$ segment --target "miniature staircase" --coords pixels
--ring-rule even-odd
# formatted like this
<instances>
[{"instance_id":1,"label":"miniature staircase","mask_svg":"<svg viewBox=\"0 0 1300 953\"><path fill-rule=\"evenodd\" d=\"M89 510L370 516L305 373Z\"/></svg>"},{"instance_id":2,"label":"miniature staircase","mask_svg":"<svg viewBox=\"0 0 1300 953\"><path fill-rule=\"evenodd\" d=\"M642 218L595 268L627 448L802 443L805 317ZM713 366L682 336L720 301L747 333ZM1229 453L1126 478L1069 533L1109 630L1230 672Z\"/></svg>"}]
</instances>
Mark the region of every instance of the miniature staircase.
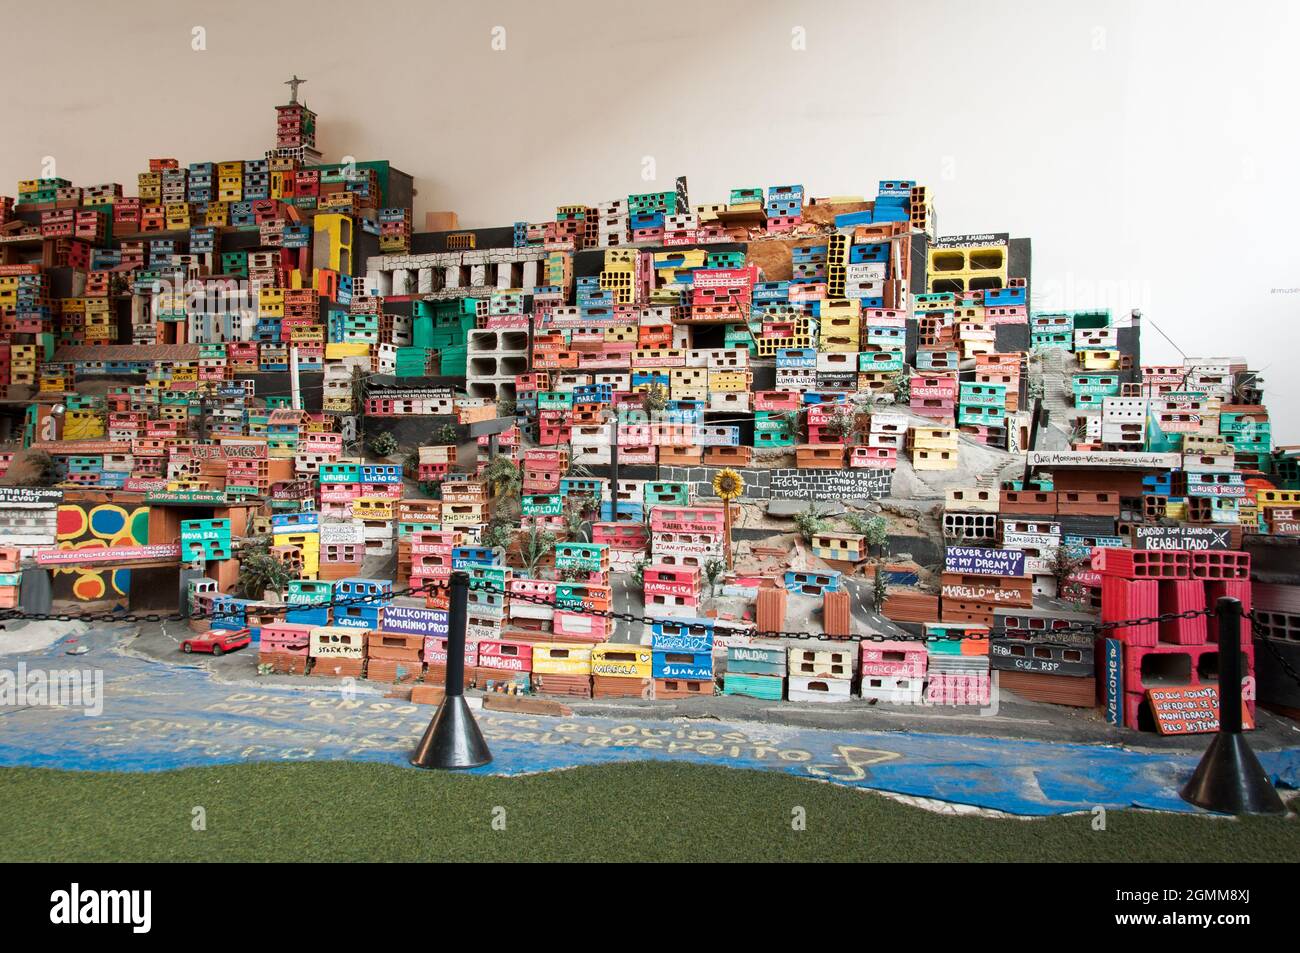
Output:
<instances>
[{"instance_id":1,"label":"miniature staircase","mask_svg":"<svg viewBox=\"0 0 1300 953\"><path fill-rule=\"evenodd\" d=\"M978 487L988 489L1000 489L1004 480L1015 479L1023 474L1024 462L1023 458L1005 461L998 464L981 474L975 482Z\"/></svg>"},{"instance_id":2,"label":"miniature staircase","mask_svg":"<svg viewBox=\"0 0 1300 953\"><path fill-rule=\"evenodd\" d=\"M1069 421L1074 412L1073 401L1067 390L1067 380L1072 372L1074 362L1069 352L1058 348L1051 348L1044 351L1041 363L1043 383L1043 406L1049 411L1049 423L1059 429L1069 432Z\"/></svg>"}]
</instances>

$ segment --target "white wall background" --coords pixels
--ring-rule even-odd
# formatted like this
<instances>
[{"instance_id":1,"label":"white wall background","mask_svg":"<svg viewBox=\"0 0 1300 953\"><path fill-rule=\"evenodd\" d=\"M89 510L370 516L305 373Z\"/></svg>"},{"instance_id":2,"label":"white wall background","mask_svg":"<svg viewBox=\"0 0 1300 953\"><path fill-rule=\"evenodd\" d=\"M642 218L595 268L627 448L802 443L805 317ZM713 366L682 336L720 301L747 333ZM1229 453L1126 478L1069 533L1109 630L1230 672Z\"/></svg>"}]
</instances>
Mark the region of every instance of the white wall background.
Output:
<instances>
[{"instance_id":1,"label":"white wall background","mask_svg":"<svg viewBox=\"0 0 1300 953\"><path fill-rule=\"evenodd\" d=\"M417 178L417 224L427 209L456 209L467 227L544 219L559 204L596 201L661 187L686 174L694 201L725 200L729 188L803 182L813 194L872 194L879 178L912 178L933 187L941 232L1004 231L1034 239L1035 307L1144 309L1146 362L1178 358L1152 322L1191 356L1241 355L1263 372L1277 439L1300 443L1300 377L1294 331L1300 318L1300 244L1288 233L1299 212L1296 92L1300 6L1283 0L1225 4L1183 0L796 0L663 0L483 0L460 2L64 0L49 4L3 0L0 4L0 193L40 173L46 156L77 185L119 180L130 193L149 156L175 156L183 162L258 157L274 140L274 105L288 100L283 82L293 72L308 79L301 96L320 116L318 142L327 157L385 158ZM657 181L642 180L643 158L653 157ZM192 49L195 27L205 30L206 50ZM496 27L504 27L505 49L492 49Z\"/></svg>"}]
</instances>

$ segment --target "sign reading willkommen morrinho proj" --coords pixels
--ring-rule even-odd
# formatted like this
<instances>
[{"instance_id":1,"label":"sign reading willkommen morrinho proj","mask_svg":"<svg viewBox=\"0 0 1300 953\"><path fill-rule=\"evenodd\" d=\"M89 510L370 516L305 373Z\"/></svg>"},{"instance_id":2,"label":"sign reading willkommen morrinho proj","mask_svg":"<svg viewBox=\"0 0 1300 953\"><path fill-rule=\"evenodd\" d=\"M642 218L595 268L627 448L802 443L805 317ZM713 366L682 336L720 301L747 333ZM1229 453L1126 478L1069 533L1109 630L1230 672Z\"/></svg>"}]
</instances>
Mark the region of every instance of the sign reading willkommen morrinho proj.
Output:
<instances>
[{"instance_id":1,"label":"sign reading willkommen morrinho proj","mask_svg":"<svg viewBox=\"0 0 1300 953\"><path fill-rule=\"evenodd\" d=\"M1025 552L1017 549L995 549L972 547L948 546L945 555L945 572L997 576L1024 576L1025 560Z\"/></svg>"},{"instance_id":2,"label":"sign reading willkommen morrinho proj","mask_svg":"<svg viewBox=\"0 0 1300 953\"><path fill-rule=\"evenodd\" d=\"M1232 549L1230 532L1227 527L1186 525L1170 526L1140 526L1133 526L1135 548L1151 550L1228 550Z\"/></svg>"},{"instance_id":3,"label":"sign reading willkommen morrinho proj","mask_svg":"<svg viewBox=\"0 0 1300 953\"><path fill-rule=\"evenodd\" d=\"M384 608L384 631L429 636L445 636L449 634L449 616L446 610L391 605Z\"/></svg>"},{"instance_id":4,"label":"sign reading willkommen morrinho proj","mask_svg":"<svg viewBox=\"0 0 1300 953\"><path fill-rule=\"evenodd\" d=\"M63 491L57 488L12 486L0 486L0 506L46 506L57 505L63 501Z\"/></svg>"}]
</instances>

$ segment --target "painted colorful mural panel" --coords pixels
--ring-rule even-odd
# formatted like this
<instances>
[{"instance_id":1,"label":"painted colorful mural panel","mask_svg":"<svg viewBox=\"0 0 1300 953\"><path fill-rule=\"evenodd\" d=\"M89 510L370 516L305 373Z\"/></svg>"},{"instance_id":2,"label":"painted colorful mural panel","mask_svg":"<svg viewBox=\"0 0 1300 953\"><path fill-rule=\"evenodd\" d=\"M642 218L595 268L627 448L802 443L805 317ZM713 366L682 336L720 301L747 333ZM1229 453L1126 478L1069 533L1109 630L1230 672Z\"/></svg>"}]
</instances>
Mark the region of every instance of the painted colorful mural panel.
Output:
<instances>
[{"instance_id":1,"label":"painted colorful mural panel","mask_svg":"<svg viewBox=\"0 0 1300 953\"><path fill-rule=\"evenodd\" d=\"M58 507L57 537L59 549L84 549L140 546L147 543L149 534L149 506L126 507L111 503L64 503ZM129 569L93 568L54 569L54 597L59 598L92 601L128 596L131 573Z\"/></svg>"}]
</instances>

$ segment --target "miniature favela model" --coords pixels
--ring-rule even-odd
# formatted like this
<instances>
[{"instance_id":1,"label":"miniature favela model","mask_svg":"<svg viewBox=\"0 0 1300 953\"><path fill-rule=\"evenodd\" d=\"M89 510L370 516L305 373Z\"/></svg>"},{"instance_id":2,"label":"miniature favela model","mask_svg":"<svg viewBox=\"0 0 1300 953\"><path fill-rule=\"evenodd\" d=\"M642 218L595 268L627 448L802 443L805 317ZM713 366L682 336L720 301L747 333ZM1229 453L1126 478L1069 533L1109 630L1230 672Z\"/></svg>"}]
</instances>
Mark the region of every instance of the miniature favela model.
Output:
<instances>
[{"instance_id":1,"label":"miniature favela model","mask_svg":"<svg viewBox=\"0 0 1300 953\"><path fill-rule=\"evenodd\" d=\"M0 202L0 596L4 619L136 625L137 684L196 671L282 697L320 698L345 681L350 693L411 707L430 734L369 732L371 746L428 767L487 764L500 737L522 758L523 740L485 722L491 714L672 721L694 714L730 723L779 722L845 731L924 730L1142 746L1224 731L1262 741L1300 719L1300 450L1275 445L1256 354L1144 362L1140 312L1032 309L1030 238L1000 233L946 235L937 228L933 185L904 178L843 185L862 194L814 195L799 184L745 184L720 195L693 195L684 175L665 188L616 196L562 195L552 218L461 230L453 213L433 212L416 228L412 178L385 159L334 161L318 152L310 83L296 77L267 123L264 156L141 159L136 182L97 184L33 177ZM789 755L789 770L859 782L869 774L839 749L833 763ZM464 764L440 765L438 734L455 715L470 744ZM280 748L248 754L217 725L204 738L231 759L283 756ZM1182 793L1193 805L1221 809L1192 779ZM1072 734L1019 734L1019 725L1067 725Z\"/></svg>"}]
</instances>

